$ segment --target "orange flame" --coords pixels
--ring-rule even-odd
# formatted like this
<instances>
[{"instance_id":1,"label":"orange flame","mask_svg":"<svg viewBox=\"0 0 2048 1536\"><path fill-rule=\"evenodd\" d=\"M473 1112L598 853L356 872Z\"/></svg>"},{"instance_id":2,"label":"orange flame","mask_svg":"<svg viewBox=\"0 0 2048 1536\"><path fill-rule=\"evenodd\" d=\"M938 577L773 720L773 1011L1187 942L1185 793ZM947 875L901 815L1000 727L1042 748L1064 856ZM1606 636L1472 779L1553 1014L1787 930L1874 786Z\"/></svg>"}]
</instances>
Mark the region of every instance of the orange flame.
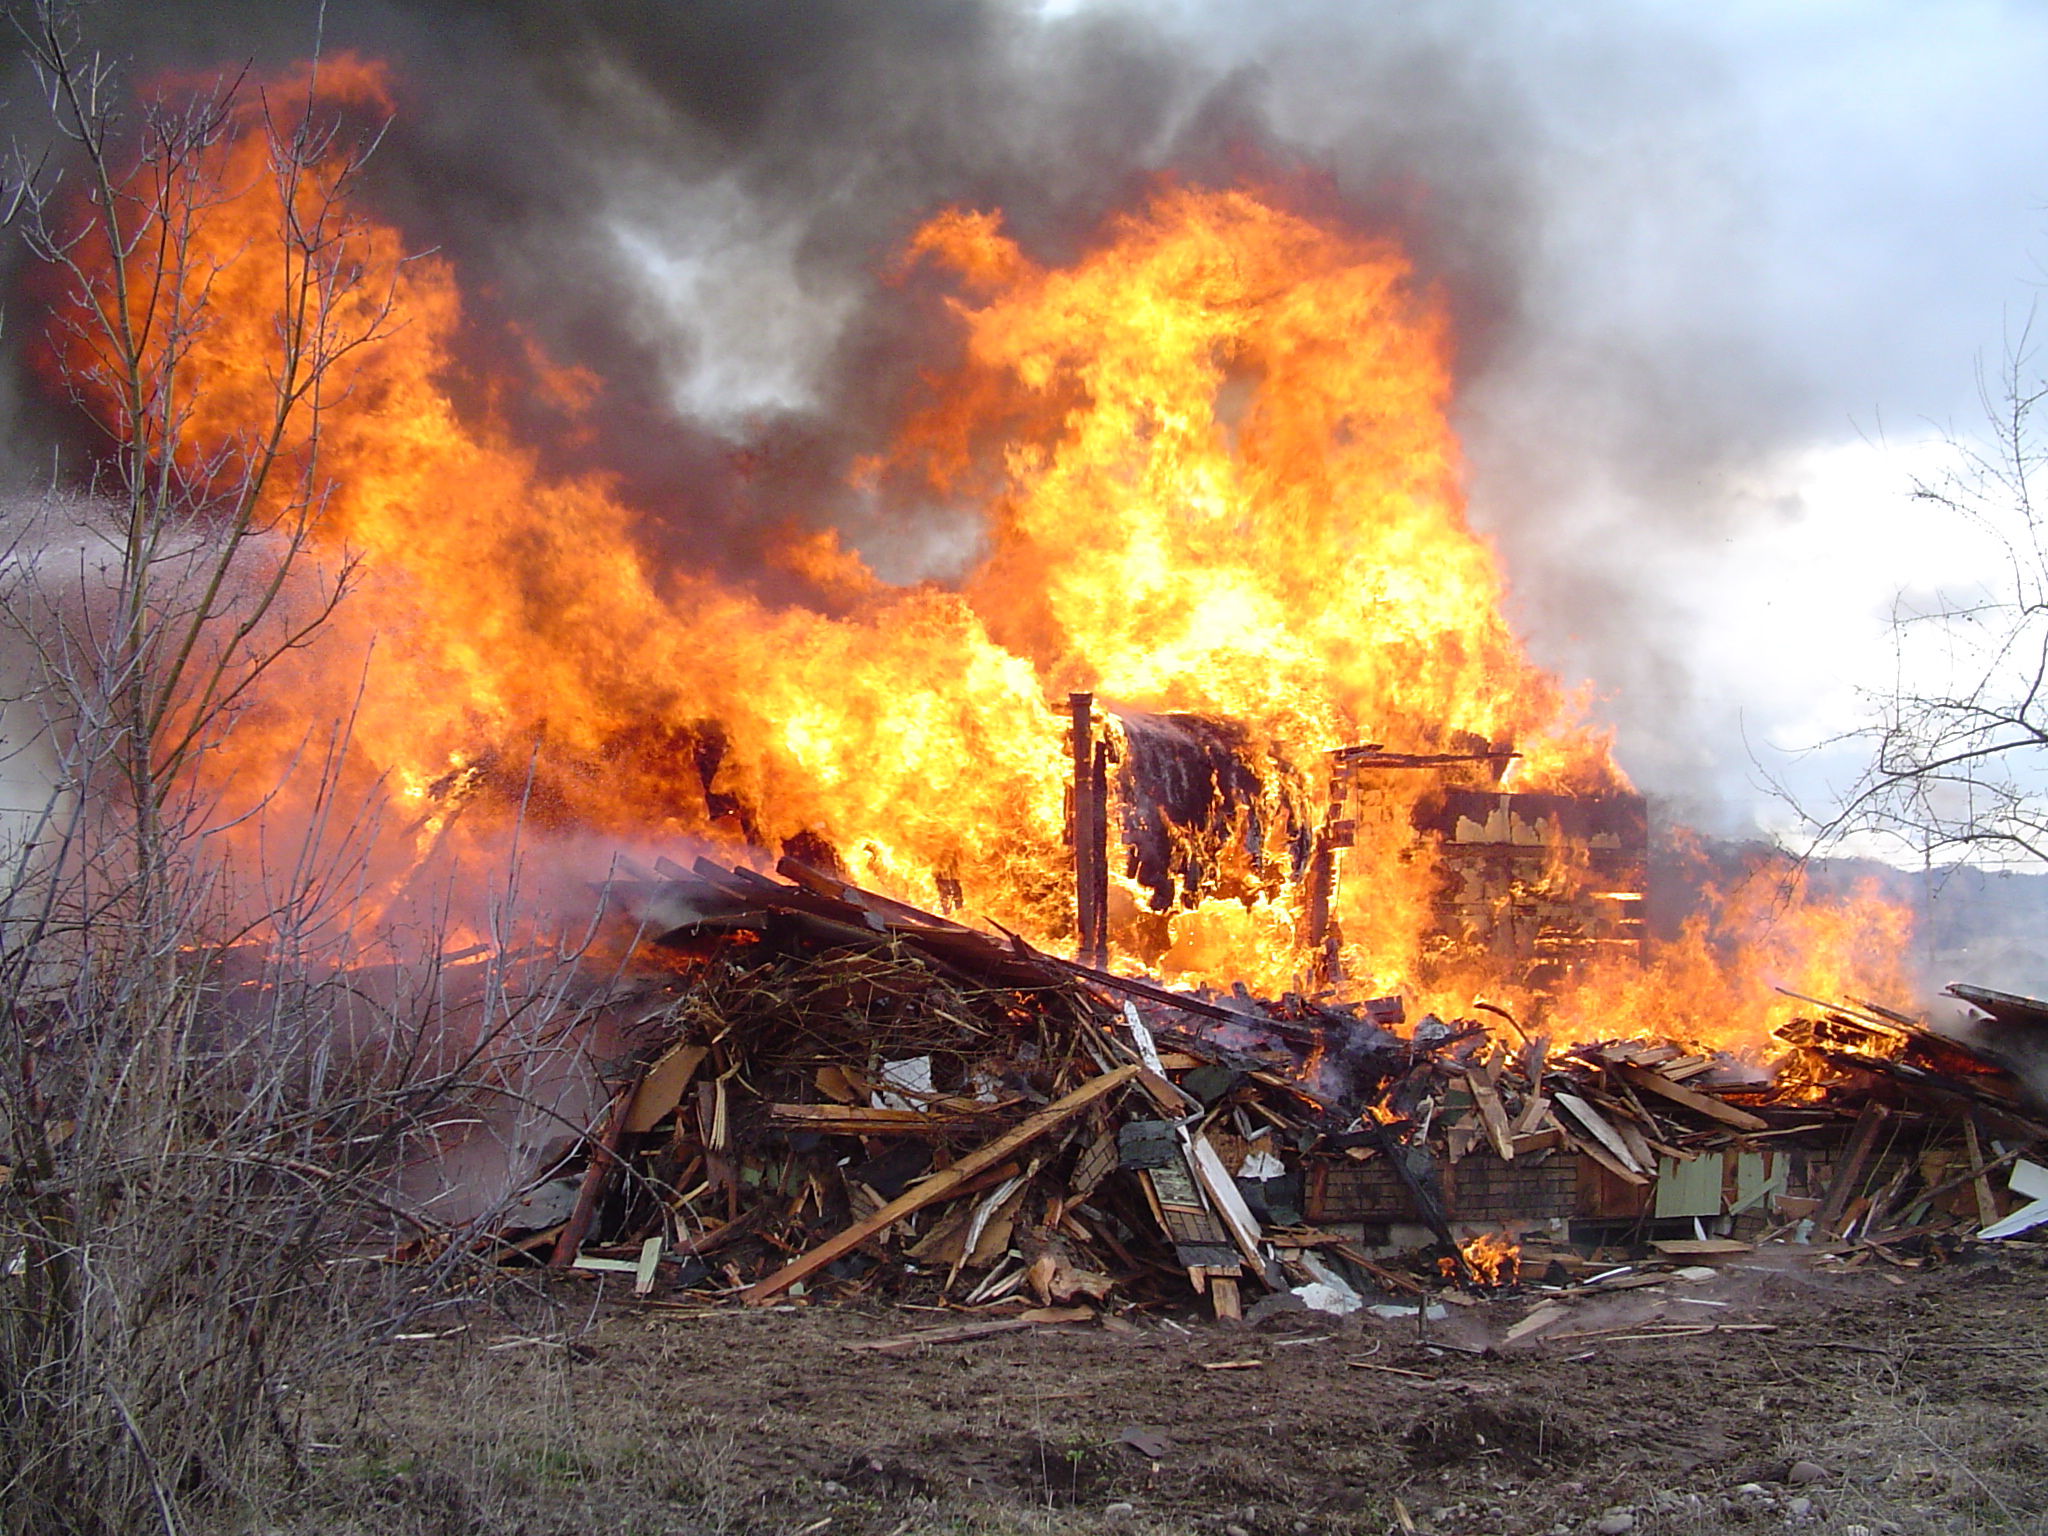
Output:
<instances>
[{"instance_id":1,"label":"orange flame","mask_svg":"<svg viewBox=\"0 0 2048 1536\"><path fill-rule=\"evenodd\" d=\"M1496 1234L1483 1233L1459 1245L1459 1251L1470 1274L1482 1285L1490 1289L1516 1284L1520 1273L1520 1245L1505 1231ZM1457 1267L1449 1258L1439 1259L1439 1267L1446 1276L1456 1275Z\"/></svg>"},{"instance_id":2,"label":"orange flame","mask_svg":"<svg viewBox=\"0 0 2048 1536\"><path fill-rule=\"evenodd\" d=\"M1805 873L1785 856L1767 852L1730 885L1699 880L1700 905L1671 942L1654 945L1645 965L1610 962L1591 966L1553 1002L1548 1025L1560 1041L1655 1035L1763 1058L1782 1049L1771 1032L1815 1009L1786 993L1827 1002L1849 997L1910 998L1914 993L1911 911L1867 881L1841 896L1815 894Z\"/></svg>"},{"instance_id":3,"label":"orange flame","mask_svg":"<svg viewBox=\"0 0 2048 1536\"><path fill-rule=\"evenodd\" d=\"M453 268L356 209L338 239L369 294L390 294L393 324L342 362L319 428L323 551L363 556L362 583L315 644L284 659L212 767L247 800L276 785L314 722L354 711L344 781L381 813L368 906L382 917L445 861L500 848L512 825L665 851L695 840L738 858L795 844L830 847L855 880L928 907L961 907L1052 946L1071 934L1063 797L1067 753L1050 703L1079 688L1126 707L1229 716L1276 767L1368 739L1410 753L1512 742L1514 788L1579 793L1627 787L1579 699L1531 662L1504 619L1505 583L1493 552L1463 516L1446 314L1392 243L1291 210L1279 193L1164 185L1106 226L1068 266L1041 265L988 212L942 211L913 236L897 271L925 263L953 286L962 357L861 475L885 499L914 480L982 508L988 555L957 589L887 584L830 533L788 533L770 559L832 595L834 612L771 604L703 573L660 568L635 538L637 514L607 475L549 473L494 403L523 393L575 423L603 407L604 381L554 366L523 336L505 349L514 375L454 391L466 318ZM215 168L227 192L196 212L190 266L155 270L153 246L129 255L137 293L156 278L206 309L207 325L158 367L195 390L180 459L193 471L268 414L284 212L253 97ZM1888 985L1837 959L1898 916L1856 904L1806 907L1762 957L1730 961L1702 925L1644 974L1608 964L1556 1004L1574 1028L1614 1035L1645 1027L1757 1039L1777 1016L1760 980L1772 973L1816 990ZM1382 790L1389 814L1359 828L1337 896L1348 973L1372 992L1406 991L1446 1014L1479 991L1530 1008L1497 974L1462 974L1422 987L1438 871L1415 859L1406 814L1426 786L1415 776ZM1284 989L1307 969L1297 887L1268 884L1172 913L1157 966L1170 976ZM389 110L380 66L343 57L268 93L359 112ZM48 374L106 407L94 355L60 307L43 356ZM317 202L335 183L313 176L297 195ZM1756 915L1732 896L1721 914L1744 924ZM286 453L311 450L303 422Z\"/></svg>"}]
</instances>

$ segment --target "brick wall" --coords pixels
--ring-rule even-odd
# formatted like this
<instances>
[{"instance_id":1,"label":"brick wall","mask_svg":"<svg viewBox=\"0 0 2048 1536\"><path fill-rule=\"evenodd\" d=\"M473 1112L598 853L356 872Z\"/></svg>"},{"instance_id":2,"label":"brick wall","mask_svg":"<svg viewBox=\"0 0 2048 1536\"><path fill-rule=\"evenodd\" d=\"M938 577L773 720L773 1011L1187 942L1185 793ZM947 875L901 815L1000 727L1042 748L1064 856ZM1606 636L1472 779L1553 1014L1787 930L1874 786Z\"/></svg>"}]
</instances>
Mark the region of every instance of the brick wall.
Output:
<instances>
[{"instance_id":1,"label":"brick wall","mask_svg":"<svg viewBox=\"0 0 2048 1536\"><path fill-rule=\"evenodd\" d=\"M1630 1185L1581 1155L1557 1151L1507 1163L1482 1146L1448 1167L1439 1163L1432 1176L1450 1221L1472 1225L1522 1223L1561 1219L1620 1221L1654 1215L1655 1186ZM1303 1214L1311 1224L1413 1224L1421 1219L1402 1182L1382 1156L1361 1162L1344 1159L1310 1162L1304 1182ZM1738 1201L1744 1183L1760 1176L1773 1184L1782 1177L1785 1197L1821 1200L1832 1185L1843 1149L1838 1135L1834 1144L1818 1147L1776 1144L1760 1152L1751 1146L1706 1154L1720 1174L1720 1198L1708 1201L1723 1211ZM1883 1189L1922 1156L1918 1136L1900 1139L1869 1158L1857 1179L1856 1193L1867 1195ZM1749 1239L1782 1226L1787 1220L1774 1196L1766 1195L1733 1218L1735 1234ZM1944 1198L1944 1208L1964 1211L1973 1197L1967 1187ZM1938 1167L1920 1170L1922 1181L1937 1182L1945 1175ZM1701 1209L1702 1220L1718 1220L1718 1212ZM1758 1165L1749 1173L1740 1170L1743 1159ZM1995 1176L1992 1183L2002 1192L2003 1180Z\"/></svg>"},{"instance_id":2,"label":"brick wall","mask_svg":"<svg viewBox=\"0 0 2048 1536\"><path fill-rule=\"evenodd\" d=\"M1449 1219L1470 1223L1501 1223L1571 1217L1579 1206L1580 1158L1557 1153L1504 1162L1489 1150L1479 1150L1437 1171L1437 1184ZM1312 1222L1408 1223L1420 1218L1401 1180L1383 1157L1364 1162L1332 1161L1312 1170L1307 1181L1305 1216Z\"/></svg>"}]
</instances>

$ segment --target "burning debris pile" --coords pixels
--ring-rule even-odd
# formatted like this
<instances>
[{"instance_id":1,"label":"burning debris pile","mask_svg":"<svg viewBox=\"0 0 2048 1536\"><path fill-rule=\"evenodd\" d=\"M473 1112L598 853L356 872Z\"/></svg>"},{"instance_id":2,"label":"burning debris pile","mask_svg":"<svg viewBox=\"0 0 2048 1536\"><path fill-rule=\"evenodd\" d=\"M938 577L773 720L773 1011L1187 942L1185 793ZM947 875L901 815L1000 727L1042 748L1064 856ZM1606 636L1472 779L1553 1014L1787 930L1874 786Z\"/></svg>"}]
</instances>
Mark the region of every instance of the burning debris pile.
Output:
<instances>
[{"instance_id":1,"label":"burning debris pile","mask_svg":"<svg viewBox=\"0 0 2048 1536\"><path fill-rule=\"evenodd\" d=\"M1887 1249L2001 1218L1989 1180L2047 1137L2002 1071L1903 1016L1857 1003L1824 1008L1781 1031L1793 1052L1775 1076L1721 1054L1645 1040L1555 1045L1486 1003L1469 1020L1409 1019L1395 997L1339 1006L1306 997L1177 992L1059 958L869 892L785 858L776 879L699 860L618 890L656 937L644 952L679 977L676 1003L616 1074L607 1112L495 1237L501 1261L631 1275L641 1295L691 1287L760 1304L788 1296L938 1295L957 1307L1152 1304L1203 1293L1219 1316L1239 1316L1247 1293L1340 1312L1440 1287L1501 1288L1535 1260L1583 1268L1580 1252L1654 1244L1673 1257L1740 1252L1767 1234Z\"/></svg>"},{"instance_id":2,"label":"burning debris pile","mask_svg":"<svg viewBox=\"0 0 2048 1536\"><path fill-rule=\"evenodd\" d=\"M1156 184L1093 227L1027 242L995 208L937 207L898 250L873 250L877 294L937 349L863 425L821 421L810 445L842 491L789 518L775 500L719 560L679 559L669 536L718 500L707 485L652 489L599 427L638 394L550 357L535 336L466 297L457 263L416 249L342 157L278 184L272 99L374 138L397 100L387 66L339 55L228 105L177 241L76 242L30 358L42 386L207 508L228 507L250 424L276 435L278 294L305 268L274 237L307 197L337 215L327 262L383 297L363 339L332 356L316 414L293 418L244 520L302 532L254 585L321 619L249 672L225 728L193 754L194 829L223 862L221 932L253 947L331 934L340 972L575 950L597 849L685 846L782 871L669 866L625 894L660 1006L587 1135L583 1101L539 1104L578 1132L498 1235L506 1260L632 1269L641 1288L703 1284L752 1298L936 1286L956 1301L1145 1299L1195 1289L1228 1314L1246 1289L1352 1304L1372 1291L1513 1274L1513 1239L1731 1241L1788 1221L1862 1239L1927 1225L1951 1128L1980 1218L1992 1202L1983 1136L2030 1146L2037 1135L1996 1069L1861 1004L1797 1017L1770 988L1899 997L1907 913L1882 900L1703 902L1715 919L1660 938L1645 919L1649 815L1582 696L1535 662L1507 619L1507 574L1465 513L1449 308L1394 241L1298 186ZM158 295L206 323L152 341L114 370L91 343L121 294ZM943 580L883 558L883 530L937 506L934 546L976 552ZM139 371L156 399L198 402L158 450L124 413ZM327 911L276 906L264 878L284 846ZM596 1011L564 1008L549 1040L610 1055ZM1768 1079L1735 1058L1786 1027L1796 1070ZM775 439L734 450L720 429L718 453L769 474ZM514 902L515 870L545 866L556 889Z\"/></svg>"}]
</instances>

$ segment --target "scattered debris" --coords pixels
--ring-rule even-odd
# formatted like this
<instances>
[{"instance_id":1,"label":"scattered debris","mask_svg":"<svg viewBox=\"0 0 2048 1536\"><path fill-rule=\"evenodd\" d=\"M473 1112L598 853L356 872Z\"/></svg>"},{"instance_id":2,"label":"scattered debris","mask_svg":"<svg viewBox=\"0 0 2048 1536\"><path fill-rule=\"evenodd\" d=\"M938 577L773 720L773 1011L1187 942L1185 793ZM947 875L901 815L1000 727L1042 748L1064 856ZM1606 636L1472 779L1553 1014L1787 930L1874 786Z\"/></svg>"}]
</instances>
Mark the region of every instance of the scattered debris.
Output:
<instances>
[{"instance_id":1,"label":"scattered debris","mask_svg":"<svg viewBox=\"0 0 2048 1536\"><path fill-rule=\"evenodd\" d=\"M1242 1316L1244 1287L1295 1308L1416 1318L1417 1298L1540 1284L1559 1294L1663 1284L1787 1240L1902 1265L1972 1232L1993 1241L2048 1221L2048 1168L2021 1155L2048 1139L2006 1069L1907 1017L1863 1002L1823 1004L1778 1032L1789 1053L1770 1076L1678 1041L1644 1039L1547 1046L1490 1004L1469 1019L1406 1021L1402 1000L1179 992L1063 959L886 898L786 858L775 877L700 860L612 889L657 936L643 948L668 995L612 1078L610 1102L569 1162L541 1169L491 1246L501 1261L630 1278L642 1297L687 1287L746 1302L918 1294L1020 1326L1055 1320L1042 1309L1113 1310L1203 1296L1218 1317ZM2048 1029L2048 1006L1957 988L2004 1010ZM862 1346L886 1350L977 1336L961 1326ZM1558 1320L1540 1308L1507 1334L1518 1341ZM1588 1263L1604 1250L1635 1266Z\"/></svg>"}]
</instances>

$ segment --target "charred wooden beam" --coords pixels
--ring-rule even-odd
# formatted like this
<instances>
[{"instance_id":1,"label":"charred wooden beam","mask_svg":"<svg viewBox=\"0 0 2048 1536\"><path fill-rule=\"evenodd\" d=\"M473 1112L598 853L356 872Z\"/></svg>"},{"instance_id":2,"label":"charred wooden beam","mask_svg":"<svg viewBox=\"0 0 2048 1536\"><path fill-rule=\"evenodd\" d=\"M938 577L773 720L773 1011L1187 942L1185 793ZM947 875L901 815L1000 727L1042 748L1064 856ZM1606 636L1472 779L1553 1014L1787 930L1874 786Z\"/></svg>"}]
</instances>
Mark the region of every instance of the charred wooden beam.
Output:
<instances>
[{"instance_id":1,"label":"charred wooden beam","mask_svg":"<svg viewBox=\"0 0 2048 1536\"><path fill-rule=\"evenodd\" d=\"M1407 753L1387 751L1376 745L1366 744L1338 749L1332 754L1343 765L1365 768L1426 768L1483 763L1493 766L1497 777L1507 763L1521 757L1520 753L1510 749L1460 753Z\"/></svg>"},{"instance_id":2,"label":"charred wooden beam","mask_svg":"<svg viewBox=\"0 0 2048 1536\"><path fill-rule=\"evenodd\" d=\"M1088 958L1095 967L1106 967L1109 960L1108 936L1108 859L1107 850L1109 814L1108 779L1109 742L1103 739L1095 742L1092 753L1091 832L1088 854L1091 864L1091 883L1096 895L1093 926L1089 934Z\"/></svg>"},{"instance_id":3,"label":"charred wooden beam","mask_svg":"<svg viewBox=\"0 0 2048 1536\"><path fill-rule=\"evenodd\" d=\"M1093 694L1076 692L1069 696L1072 731L1073 788L1072 795L1072 833L1075 867L1077 957L1082 963L1100 967L1107 964L1107 744L1097 740L1093 721Z\"/></svg>"},{"instance_id":4,"label":"charred wooden beam","mask_svg":"<svg viewBox=\"0 0 2048 1536\"><path fill-rule=\"evenodd\" d=\"M1839 1232L1839 1223L1860 1181L1864 1166L1872 1151L1877 1138L1891 1114L1889 1107L1876 1099L1866 1101L1815 1221L1816 1227L1827 1232Z\"/></svg>"},{"instance_id":5,"label":"charred wooden beam","mask_svg":"<svg viewBox=\"0 0 2048 1536\"><path fill-rule=\"evenodd\" d=\"M1315 965L1314 980L1317 985L1326 985L1332 980L1336 962L1336 944L1331 920L1335 877L1335 850L1326 832L1319 834L1308 872L1306 895L1306 941Z\"/></svg>"}]
</instances>

